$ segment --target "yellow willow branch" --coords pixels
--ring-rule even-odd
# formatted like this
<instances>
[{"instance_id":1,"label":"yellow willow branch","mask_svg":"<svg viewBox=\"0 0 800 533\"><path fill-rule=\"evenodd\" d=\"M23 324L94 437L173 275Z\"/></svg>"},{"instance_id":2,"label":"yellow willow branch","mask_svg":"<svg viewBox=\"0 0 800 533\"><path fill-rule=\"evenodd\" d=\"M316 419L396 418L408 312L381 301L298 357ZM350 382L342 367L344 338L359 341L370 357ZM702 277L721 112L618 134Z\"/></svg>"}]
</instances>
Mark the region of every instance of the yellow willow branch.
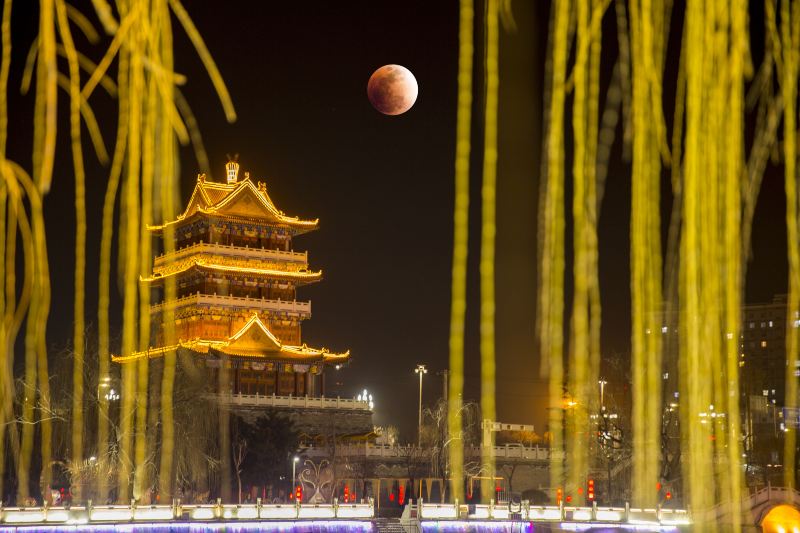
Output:
<instances>
[{"instance_id":1,"label":"yellow willow branch","mask_svg":"<svg viewBox=\"0 0 800 533\"><path fill-rule=\"evenodd\" d=\"M71 441L71 459L74 466L83 463L83 432L84 428L83 413L85 338L85 283L86 237L85 174L81 143L81 118L80 67L69 27L66 5L63 0L56 0L56 8L58 24L69 66L70 124L71 143L75 181L75 202L76 224L73 324L73 375ZM76 498L81 499L80 486L75 486Z\"/></svg>"},{"instance_id":2,"label":"yellow willow branch","mask_svg":"<svg viewBox=\"0 0 800 533\"><path fill-rule=\"evenodd\" d=\"M156 114L158 108L156 82L152 73L148 82L142 146L141 199L141 220L139 227L141 231L139 253L139 271L142 276L148 276L151 257L151 236L147 226L152 223L153 178L155 153L154 141ZM136 408L135 466L133 497L139 500L146 485L145 474L145 465L147 438L147 405L149 376L148 375L149 364L148 358L142 358L136 363L137 379ZM150 348L150 287L146 284L139 284L139 350Z\"/></svg>"},{"instance_id":3,"label":"yellow willow branch","mask_svg":"<svg viewBox=\"0 0 800 533\"><path fill-rule=\"evenodd\" d=\"M564 381L563 356L563 344L564 230L564 114L566 91L565 85L570 13L570 0L557 0L553 6L553 19L549 41L552 45L552 65L550 85L549 117L546 149L547 171L543 193L544 200L540 203L544 208L540 214L541 240L541 266L538 314L540 318L539 338L540 356L549 379L549 427L551 438L550 487L563 487L563 414L562 404Z\"/></svg>"},{"instance_id":4,"label":"yellow willow branch","mask_svg":"<svg viewBox=\"0 0 800 533\"><path fill-rule=\"evenodd\" d=\"M91 108L86 100L80 97L80 113L83 118L90 136L91 141L98 159L103 164L108 163L108 156L96 118ZM70 82L68 78L62 74L58 74L58 84L64 91L70 92Z\"/></svg>"},{"instance_id":5,"label":"yellow willow branch","mask_svg":"<svg viewBox=\"0 0 800 533\"><path fill-rule=\"evenodd\" d=\"M113 232L113 215L125 153L128 128L128 102L127 93L128 55L123 51L119 57L119 111L115 149L103 206L100 254L98 305L98 325L99 379L105 382L110 379L109 318L110 292L111 250ZM98 458L108 461L109 416L108 411L108 399L102 394L99 399L98 422ZM98 489L100 498L104 501L107 496L108 488L107 479L101 475Z\"/></svg>"},{"instance_id":6,"label":"yellow willow branch","mask_svg":"<svg viewBox=\"0 0 800 533\"><path fill-rule=\"evenodd\" d=\"M70 21L72 21L81 31L91 44L97 44L100 38L99 35L92 24L86 16L81 13L78 9L71 5L66 5L67 15Z\"/></svg>"},{"instance_id":7,"label":"yellow willow branch","mask_svg":"<svg viewBox=\"0 0 800 533\"><path fill-rule=\"evenodd\" d=\"M173 12L183 27L194 46L198 54L206 69L219 97L229 123L236 121L236 113L226 86L218 69L201 36L185 9L182 5L179 0L168 0Z\"/></svg>"},{"instance_id":8,"label":"yellow willow branch","mask_svg":"<svg viewBox=\"0 0 800 533\"><path fill-rule=\"evenodd\" d=\"M92 0L95 11L105 30L108 35L113 35L118 29L118 23L113 17L111 8L105 0Z\"/></svg>"},{"instance_id":9,"label":"yellow willow branch","mask_svg":"<svg viewBox=\"0 0 800 533\"><path fill-rule=\"evenodd\" d=\"M474 8L472 0L460 0L458 83L456 139L455 170L455 194L453 256L451 282L451 309L449 339L449 367L450 377L448 395L448 433L451 440L449 447L450 476L452 480L450 488L452 500L463 501L463 460L462 417L461 409L464 378L464 326L466 307L466 290L468 239L470 131L472 96L473 31Z\"/></svg>"},{"instance_id":10,"label":"yellow willow branch","mask_svg":"<svg viewBox=\"0 0 800 533\"><path fill-rule=\"evenodd\" d=\"M34 107L34 150L33 157L34 171L33 178L41 192L45 193L49 190L53 171L57 122L57 70L55 44L56 42L53 0L40 0L40 21L39 26L36 95Z\"/></svg>"},{"instance_id":11,"label":"yellow willow branch","mask_svg":"<svg viewBox=\"0 0 800 533\"><path fill-rule=\"evenodd\" d=\"M786 203L787 242L789 265L789 290L787 308L786 340L787 364L786 368L785 407L791 409L797 407L798 384L794 373L800 359L800 328L795 327L796 321L800 315L800 239L800 232L798 214L797 157L796 103L797 99L798 53L796 42L800 35L793 35L797 30L793 28L792 17L800 17L800 6L797 1L783 0L781 4L781 49L783 62L781 70L780 85L784 108L784 143L783 141ZM784 486L796 488L795 467L797 429L787 426L784 438Z\"/></svg>"},{"instance_id":12,"label":"yellow willow branch","mask_svg":"<svg viewBox=\"0 0 800 533\"><path fill-rule=\"evenodd\" d=\"M566 413L566 429L565 436L568 454L568 473L566 494L571 495L576 504L583 505L583 498L576 490L585 484L588 462L588 396L587 392L589 343L588 302L590 281L588 276L589 262L587 255L587 221L586 217L587 185L586 167L587 137L586 127L587 117L587 95L588 83L587 72L588 54L579 52L571 75L574 97L572 115L574 146L572 171L573 177L573 203L574 290L572 310L569 367L569 392L573 399L573 405ZM579 50L589 49L590 36L589 23L589 0L576 0L576 33Z\"/></svg>"},{"instance_id":13,"label":"yellow willow branch","mask_svg":"<svg viewBox=\"0 0 800 533\"><path fill-rule=\"evenodd\" d=\"M6 150L8 119L7 99L8 91L8 81L11 58L11 31L10 27L12 0L5 0L3 7L2 23L0 25L0 30L2 47L0 63L0 161L5 159Z\"/></svg>"},{"instance_id":14,"label":"yellow willow branch","mask_svg":"<svg viewBox=\"0 0 800 533\"><path fill-rule=\"evenodd\" d=\"M200 171L206 174L210 180L212 176L208 157L198 125L195 117L183 95L176 87L174 91L175 100L179 113L182 115L188 131L191 142ZM162 219L167 221L167 218Z\"/></svg>"},{"instance_id":15,"label":"yellow willow branch","mask_svg":"<svg viewBox=\"0 0 800 533\"><path fill-rule=\"evenodd\" d=\"M74 51L77 55L80 67L89 74L94 73L97 68L97 65L83 54L76 50ZM115 97L117 93L117 87L115 82L111 78L104 74L100 79L99 83L106 91L110 96ZM57 44L57 54L62 57L67 57L65 49L62 44ZM84 97L82 101L87 101Z\"/></svg>"},{"instance_id":16,"label":"yellow willow branch","mask_svg":"<svg viewBox=\"0 0 800 533\"><path fill-rule=\"evenodd\" d=\"M173 398L176 363L176 355L173 350L164 354L160 396L162 438L159 474L159 487L162 497L169 498L173 493L174 427ZM175 139L168 124L162 122L160 127L161 135L159 166L159 173L162 183L159 189L161 193L161 220L172 220L176 213L175 161L177 157ZM166 345L171 345L175 343L174 307L170 304L176 300L176 280L171 277L164 283L164 311L162 315L162 330ZM191 111L176 87L170 85L170 91L163 98L160 104L163 114L174 97L179 110L184 114L195 149L205 156L198 129ZM172 70L172 36L170 24L165 24L161 36L161 58L165 69ZM164 253L169 254L175 250L175 235L173 226L168 226L163 234ZM169 20L169 8L167 2L161 2L164 20ZM183 102L185 109L180 110ZM207 157L204 164L208 166Z\"/></svg>"},{"instance_id":17,"label":"yellow willow branch","mask_svg":"<svg viewBox=\"0 0 800 533\"><path fill-rule=\"evenodd\" d=\"M29 90L35 64L38 55L39 39L37 35L36 40L32 43L27 55L26 60L21 79L20 90L21 94L26 95Z\"/></svg>"},{"instance_id":18,"label":"yellow willow branch","mask_svg":"<svg viewBox=\"0 0 800 533\"><path fill-rule=\"evenodd\" d=\"M496 422L495 391L495 279L496 192L498 149L497 148L497 116L499 83L498 64L499 48L498 7L497 0L487 0L485 17L486 39L485 62L485 74L486 84L482 201L482 220L480 270L480 286L481 296L480 319L481 385L481 419ZM482 442L481 459L486 479L482 480L481 495L491 494L494 488L495 465L493 441L493 432L488 432L489 442Z\"/></svg>"},{"instance_id":19,"label":"yellow willow branch","mask_svg":"<svg viewBox=\"0 0 800 533\"><path fill-rule=\"evenodd\" d=\"M120 47L127 37L127 34L134 22L137 22L139 15L140 5L138 2L125 17L115 34L104 56L98 64L93 73L84 86L81 93L84 98L88 99L96 86L104 76Z\"/></svg>"},{"instance_id":20,"label":"yellow willow branch","mask_svg":"<svg viewBox=\"0 0 800 533\"><path fill-rule=\"evenodd\" d=\"M135 350L138 333L136 325L139 266L139 257L138 253L140 214L139 206L142 115L144 102L143 98L145 91L141 47L143 40L139 26L133 28L131 42L127 44L131 50L130 63L130 79L129 98L130 108L128 138L127 166L123 194L125 210L125 234L120 236L125 242L123 261L124 292L122 352L126 356ZM123 365L123 392L121 421L122 425L119 500L124 501L128 500L132 454L132 429L135 417L136 367L132 365Z\"/></svg>"}]
</instances>

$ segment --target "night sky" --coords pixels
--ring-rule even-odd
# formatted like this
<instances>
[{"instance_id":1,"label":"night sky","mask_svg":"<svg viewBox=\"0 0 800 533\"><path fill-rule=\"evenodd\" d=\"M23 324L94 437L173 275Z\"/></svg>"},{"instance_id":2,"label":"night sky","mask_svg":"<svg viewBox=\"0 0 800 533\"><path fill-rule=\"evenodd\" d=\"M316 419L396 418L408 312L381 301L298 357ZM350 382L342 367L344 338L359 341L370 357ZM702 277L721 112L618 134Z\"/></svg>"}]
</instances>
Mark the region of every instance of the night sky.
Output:
<instances>
[{"instance_id":1,"label":"night sky","mask_svg":"<svg viewBox=\"0 0 800 533\"><path fill-rule=\"evenodd\" d=\"M431 405L442 393L441 371L447 367L452 244L453 166L455 146L458 1L261 2L233 0L221 3L186 1L187 7L226 81L240 118L228 125L205 70L181 28L174 24L176 70L189 78L183 90L198 120L216 180L222 180L226 154L239 154L242 169L263 182L280 210L305 218L320 217L320 229L295 240L294 250L309 250L310 267L323 269L324 282L301 289L299 298L313 300L313 318L304 324L303 337L309 345L353 352L352 364L331 376L342 396L352 397L365 387L376 396L376 423L399 425L402 439L415 439L418 380L412 369L422 362L432 371L425 377L424 402ZM497 265L498 416L503 422L535 423L541 433L545 415L546 383L540 379L534 333L536 286L536 225L542 139L542 105L548 19L547 2L514 1L512 5L516 29L501 32ZM604 354L629 353L630 303L628 270L630 173L617 142L613 151L599 227ZM60 101L59 144L53 188L45 202L53 297L48 339L55 352L69 344L72 333L72 281L74 234L73 188L66 97ZM748 270L747 302L767 301L787 289L782 169L771 164L764 179L753 232L754 261ZM476 55L467 354L466 397L478 397L478 278L482 80L482 60ZM9 156L30 169L32 95L18 96L21 69L37 24L35 2L17 2L14 6L9 138ZM416 75L420 90L416 105L404 115L389 118L373 110L366 96L366 82L375 69L390 62L404 65ZM102 201L108 172L87 148L89 222L87 288L87 321L96 322L97 278ZM115 101L96 90L92 103L111 151L115 128ZM616 53L614 15L606 15L602 85L605 90ZM191 149L183 148L181 178L184 203L195 183L198 167ZM109 42L94 46L79 37L78 48L97 61ZM120 298L114 294L111 317L117 330L120 322ZM96 23L90 1L76 3ZM476 37L480 44L481 5L478 1ZM754 36L760 26L759 13L753 13ZM674 91L668 68L666 96ZM673 36L679 36L680 20L673 20Z\"/></svg>"}]
</instances>

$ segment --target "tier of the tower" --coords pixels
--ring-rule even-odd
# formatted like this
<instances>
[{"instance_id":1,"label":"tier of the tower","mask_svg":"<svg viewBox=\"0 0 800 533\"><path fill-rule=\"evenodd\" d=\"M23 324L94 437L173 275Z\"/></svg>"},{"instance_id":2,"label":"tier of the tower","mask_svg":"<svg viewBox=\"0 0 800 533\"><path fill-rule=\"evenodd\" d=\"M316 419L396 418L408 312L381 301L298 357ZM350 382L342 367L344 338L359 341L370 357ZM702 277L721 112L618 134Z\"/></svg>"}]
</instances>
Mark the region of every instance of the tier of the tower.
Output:
<instances>
[{"instance_id":1,"label":"tier of the tower","mask_svg":"<svg viewBox=\"0 0 800 533\"><path fill-rule=\"evenodd\" d=\"M297 287L321 280L321 271L309 271L307 253L292 251L293 236L315 229L318 221L308 221L286 216L274 206L262 181L254 185L247 174L244 181L229 177L228 183L216 183L200 175L190 200L184 212L175 219L149 229L164 240L162 249L170 251L155 258L151 275L143 280L157 290L152 299L151 312L154 324L163 325L162 317L166 307L173 312L175 337L180 340L198 339L223 340L236 333L255 313L283 344L301 345L301 322L311 316L311 301L297 301ZM168 279L174 283L176 299L165 303L163 287ZM162 327L158 327L154 334L156 346L163 342Z\"/></svg>"}]
</instances>

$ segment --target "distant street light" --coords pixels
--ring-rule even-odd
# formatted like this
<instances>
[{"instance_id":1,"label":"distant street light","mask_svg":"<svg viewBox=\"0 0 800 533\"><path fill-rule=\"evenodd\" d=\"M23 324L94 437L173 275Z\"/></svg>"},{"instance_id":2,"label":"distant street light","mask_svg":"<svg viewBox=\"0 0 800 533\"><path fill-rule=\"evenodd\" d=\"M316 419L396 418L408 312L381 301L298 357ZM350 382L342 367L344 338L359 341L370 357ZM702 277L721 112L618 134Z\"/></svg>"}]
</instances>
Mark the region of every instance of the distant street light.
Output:
<instances>
[{"instance_id":1,"label":"distant street light","mask_svg":"<svg viewBox=\"0 0 800 533\"><path fill-rule=\"evenodd\" d=\"M604 388L607 383L608 383L604 378L600 378L598 382L600 386L600 396L601 410L604 410Z\"/></svg>"},{"instance_id":2,"label":"distant street light","mask_svg":"<svg viewBox=\"0 0 800 533\"><path fill-rule=\"evenodd\" d=\"M292 464L292 485L291 492L295 491L296 485L296 466L299 461L299 457L295 456L293 459Z\"/></svg>"},{"instance_id":3,"label":"distant street light","mask_svg":"<svg viewBox=\"0 0 800 533\"><path fill-rule=\"evenodd\" d=\"M427 373L426 365L422 364L418 364L415 370L415 373L419 374L419 400L418 423L418 446L421 446L421 436L422 414L422 380L423 374Z\"/></svg>"}]
</instances>

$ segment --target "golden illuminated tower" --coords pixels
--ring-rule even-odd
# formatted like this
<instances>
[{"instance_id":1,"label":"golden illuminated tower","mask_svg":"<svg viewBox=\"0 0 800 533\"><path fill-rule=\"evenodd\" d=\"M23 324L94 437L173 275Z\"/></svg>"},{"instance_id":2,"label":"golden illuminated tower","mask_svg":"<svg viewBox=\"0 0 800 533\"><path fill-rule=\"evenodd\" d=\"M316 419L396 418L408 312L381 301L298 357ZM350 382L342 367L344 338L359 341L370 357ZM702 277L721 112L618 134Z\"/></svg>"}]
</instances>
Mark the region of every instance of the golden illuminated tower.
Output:
<instances>
[{"instance_id":1,"label":"golden illuminated tower","mask_svg":"<svg viewBox=\"0 0 800 533\"><path fill-rule=\"evenodd\" d=\"M263 182L252 182L248 172L239 180L239 163L230 160L226 166L226 183L213 182L200 174L185 211L174 220L150 228L155 236L165 236L168 225L174 228L174 252L155 257L151 276L141 280L159 290L167 277L175 277L177 297L173 303L157 298L151 307L154 347L115 360L124 364L142 357L158 357L168 350L186 350L206 360L206 367L217 368L224 359L231 369L230 392L239 395L316 396L325 393L319 377L326 364L338 365L348 361L350 353L331 353L324 349L311 348L301 343L301 322L311 316L311 302L296 300L297 287L322 280L322 272L308 269L307 253L292 251L293 237L318 228L318 220L305 220L287 216L275 207ZM176 345L164 346L162 312L167 305L174 309Z\"/></svg>"}]
</instances>

